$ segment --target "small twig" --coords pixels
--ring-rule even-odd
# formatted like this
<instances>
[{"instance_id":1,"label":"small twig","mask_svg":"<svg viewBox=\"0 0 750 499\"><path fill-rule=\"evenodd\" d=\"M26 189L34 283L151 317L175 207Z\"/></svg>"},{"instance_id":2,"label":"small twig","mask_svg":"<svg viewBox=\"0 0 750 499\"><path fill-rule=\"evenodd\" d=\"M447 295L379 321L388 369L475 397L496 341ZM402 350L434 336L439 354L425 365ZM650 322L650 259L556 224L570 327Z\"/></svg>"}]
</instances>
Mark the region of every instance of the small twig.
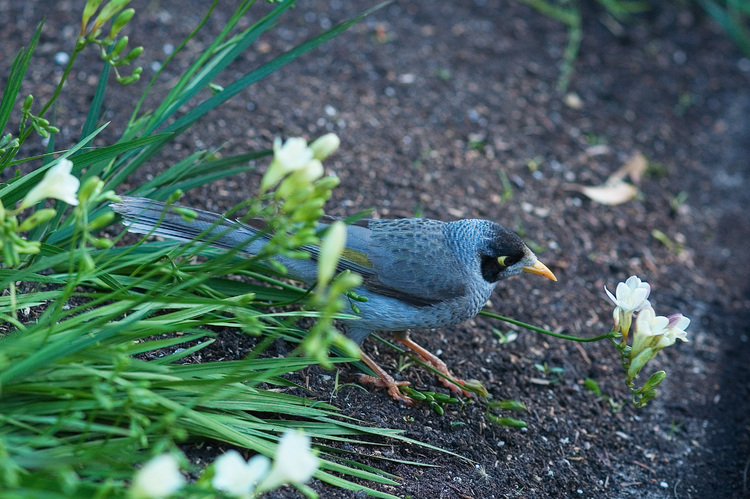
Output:
<instances>
[{"instance_id":1,"label":"small twig","mask_svg":"<svg viewBox=\"0 0 750 499\"><path fill-rule=\"evenodd\" d=\"M577 342L573 345L578 349L584 360L584 361L589 365L593 364L591 360L580 343Z\"/></svg>"},{"instance_id":2,"label":"small twig","mask_svg":"<svg viewBox=\"0 0 750 499\"><path fill-rule=\"evenodd\" d=\"M633 463L647 470L651 473L655 473L655 471L653 469L646 465L637 461L633 460Z\"/></svg>"}]
</instances>

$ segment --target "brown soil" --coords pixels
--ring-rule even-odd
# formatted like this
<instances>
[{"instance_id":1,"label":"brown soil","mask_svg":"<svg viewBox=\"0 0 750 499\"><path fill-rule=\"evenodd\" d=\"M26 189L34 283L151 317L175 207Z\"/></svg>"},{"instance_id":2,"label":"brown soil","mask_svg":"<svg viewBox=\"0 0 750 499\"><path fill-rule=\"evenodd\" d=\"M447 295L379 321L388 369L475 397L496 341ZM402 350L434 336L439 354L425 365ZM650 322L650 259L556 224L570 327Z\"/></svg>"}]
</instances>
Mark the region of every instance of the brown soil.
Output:
<instances>
[{"instance_id":1,"label":"brown soil","mask_svg":"<svg viewBox=\"0 0 750 499\"><path fill-rule=\"evenodd\" d=\"M442 417L423 404L409 409L392 402L384 391L343 388L334 395L331 374L315 368L303 373L320 398L333 401L346 414L380 426L404 428L408 435L467 457L473 463L412 445L359 449L368 462L402 478L400 487L381 487L384 492L419 498L508 497L747 497L750 454L750 327L748 182L750 150L750 65L710 18L663 2L616 34L605 26L603 11L586 6L583 42L570 89L580 98L581 109L570 108L555 86L567 33L563 26L512 0L458 2L404 1L382 9L331 42L287 66L241 94L180 139L152 168L155 172L198 148L224 146L223 153L232 154L269 147L273 137L302 135L313 138L333 130L343 139L341 149L326 166L343 180L327 211L338 216L370 208L378 217L489 218L522 232L560 279L558 283L528 277L502 282L492 299L491 310L555 330L591 337L608 331L612 312L603 290L635 273L652 284L652 302L660 315L681 312L690 317L689 342L666 350L647 368L669 372L658 397L644 409L615 409L583 387L583 379L594 378L606 396L622 403L628 399L615 351L606 343L579 345L520 330L517 341L500 345L491 328L510 331L505 324L479 317L452 330L416 331L412 336L442 356L459 376L481 380L495 399L519 399L527 405L527 430L513 430L488 422L483 403L448 408ZM61 69L53 61L54 54L73 46L82 2L4 2L0 1L3 78L14 56L44 14L48 20L25 91L48 96ZM205 2L170 2L132 2L138 13L128 33L133 44L144 45L144 81L125 89L111 86L108 113L114 138L152 73L151 63L164 59L163 43L178 44L203 14ZM228 82L274 54L371 5L364 1L303 1L283 19L277 32L260 40L229 72ZM638 150L652 162L636 200L614 207L596 204L570 188L571 184L599 185ZM58 149L70 146L83 121L101 65L91 53L73 75L58 113ZM261 173L253 173L192 192L188 201L203 209L223 210L254 193ZM230 7L220 7L220 12L178 62L186 61L221 27ZM443 390L430 373L412 367L400 374L418 387ZM559 382L541 385L533 379L545 377L534 364L563 368ZM398 359L369 340L369 352L393 371ZM359 496L314 482L322 498ZM243 348L243 341L224 333L221 349ZM399 464L400 459L440 465L432 469ZM513 197L504 198L502 174L508 176ZM355 367L344 366L341 375L354 381ZM657 229L675 244L665 244L652 234ZM687 195L683 205L673 202L680 193ZM170 86L157 87L154 100Z\"/></svg>"}]
</instances>

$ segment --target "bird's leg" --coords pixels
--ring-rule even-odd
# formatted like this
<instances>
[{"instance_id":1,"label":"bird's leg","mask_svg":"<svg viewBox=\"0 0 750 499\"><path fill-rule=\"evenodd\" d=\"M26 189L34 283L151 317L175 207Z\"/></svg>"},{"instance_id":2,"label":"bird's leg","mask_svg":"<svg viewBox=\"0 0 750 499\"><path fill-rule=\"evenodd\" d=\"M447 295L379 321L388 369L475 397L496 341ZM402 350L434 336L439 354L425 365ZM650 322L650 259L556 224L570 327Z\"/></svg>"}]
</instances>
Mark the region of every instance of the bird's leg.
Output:
<instances>
[{"instance_id":1,"label":"bird's leg","mask_svg":"<svg viewBox=\"0 0 750 499\"><path fill-rule=\"evenodd\" d=\"M399 390L398 386L407 386L411 383L407 381L397 381L391 376L369 356L361 351L361 360L371 368L377 375L377 377L362 374L360 377L360 382L373 384L376 386L385 387L394 400L401 402L409 406L413 405L414 401L412 398L404 394Z\"/></svg>"},{"instance_id":2,"label":"bird's leg","mask_svg":"<svg viewBox=\"0 0 750 499\"><path fill-rule=\"evenodd\" d=\"M421 357L422 361L431 366L448 378L440 377L442 384L455 393L469 397L473 394L466 390L461 389L458 385L463 385L467 384L464 380L454 377L450 372L444 361L409 338L408 331L393 332L395 339L416 353Z\"/></svg>"}]
</instances>

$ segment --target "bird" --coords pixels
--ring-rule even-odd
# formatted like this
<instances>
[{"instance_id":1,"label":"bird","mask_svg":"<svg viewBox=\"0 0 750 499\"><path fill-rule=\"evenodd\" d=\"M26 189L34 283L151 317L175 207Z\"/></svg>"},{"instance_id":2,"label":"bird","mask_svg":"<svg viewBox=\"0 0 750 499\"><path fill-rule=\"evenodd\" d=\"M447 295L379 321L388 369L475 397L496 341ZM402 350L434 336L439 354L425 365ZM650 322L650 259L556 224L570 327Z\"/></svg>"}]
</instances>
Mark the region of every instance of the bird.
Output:
<instances>
[{"instance_id":1,"label":"bird","mask_svg":"<svg viewBox=\"0 0 750 499\"><path fill-rule=\"evenodd\" d=\"M346 336L361 346L369 335L377 331L392 332L395 339L413 351L426 363L444 375L440 381L453 392L468 394L462 387L466 382L453 376L443 361L409 338L409 330L451 327L476 316L484 306L498 283L507 278L525 273L535 274L556 281L556 277L538 258L516 233L495 222L481 219L464 219L447 222L424 218L380 219L364 218L347 225L346 245L336 271L348 270L362 276L362 285L353 291L364 301L347 301L352 320L342 320ZM257 254L271 236L264 221L256 218L246 222L228 219L217 213L191 208L196 216L189 221L165 204L148 198L121 196L122 201L111 205L112 209L121 216L128 232L158 236L184 242L200 241L216 248ZM361 351L361 358L378 376L361 375L360 380L386 388L392 399L411 406L414 400L399 389L409 381L397 381L365 353ZM317 278L318 246L309 245L300 249L310 253L310 260L275 257L287 268L288 276L313 286ZM317 224L322 231L337 219L325 216Z\"/></svg>"}]
</instances>

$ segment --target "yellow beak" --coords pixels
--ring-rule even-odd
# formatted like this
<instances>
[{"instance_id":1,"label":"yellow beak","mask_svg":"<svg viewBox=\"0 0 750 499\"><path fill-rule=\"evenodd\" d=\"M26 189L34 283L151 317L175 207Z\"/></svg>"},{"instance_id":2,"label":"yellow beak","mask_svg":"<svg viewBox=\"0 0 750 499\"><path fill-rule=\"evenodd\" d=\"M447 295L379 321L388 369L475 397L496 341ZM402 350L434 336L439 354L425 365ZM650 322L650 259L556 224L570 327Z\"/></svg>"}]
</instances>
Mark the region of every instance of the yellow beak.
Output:
<instances>
[{"instance_id":1,"label":"yellow beak","mask_svg":"<svg viewBox=\"0 0 750 499\"><path fill-rule=\"evenodd\" d=\"M522 268L524 272L529 273L540 275L557 282L555 275L541 262L537 261L533 266L527 266Z\"/></svg>"}]
</instances>

